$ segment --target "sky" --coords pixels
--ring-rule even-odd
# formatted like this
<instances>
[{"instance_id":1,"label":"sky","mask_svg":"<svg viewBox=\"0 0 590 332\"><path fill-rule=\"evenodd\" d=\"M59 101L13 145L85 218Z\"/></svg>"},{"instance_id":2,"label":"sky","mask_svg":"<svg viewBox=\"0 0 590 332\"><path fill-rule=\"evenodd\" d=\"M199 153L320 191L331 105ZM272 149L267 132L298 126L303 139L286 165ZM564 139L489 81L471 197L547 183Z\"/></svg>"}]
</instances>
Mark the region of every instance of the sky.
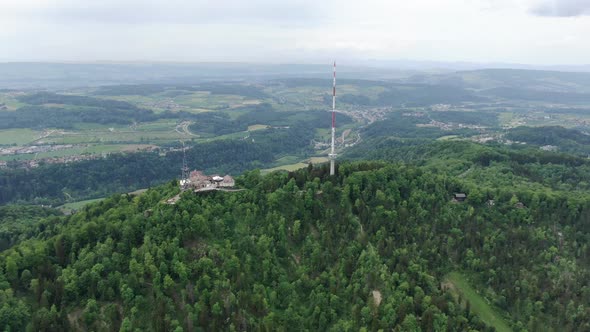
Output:
<instances>
[{"instance_id":1,"label":"sky","mask_svg":"<svg viewBox=\"0 0 590 332\"><path fill-rule=\"evenodd\" d=\"M108 61L118 62L139 61L312 63L325 62L335 58L343 61L392 60L493 63L514 63L540 65L573 65L590 64L590 0L314 0L0 0L0 61L62 61L85 62Z\"/></svg>"}]
</instances>

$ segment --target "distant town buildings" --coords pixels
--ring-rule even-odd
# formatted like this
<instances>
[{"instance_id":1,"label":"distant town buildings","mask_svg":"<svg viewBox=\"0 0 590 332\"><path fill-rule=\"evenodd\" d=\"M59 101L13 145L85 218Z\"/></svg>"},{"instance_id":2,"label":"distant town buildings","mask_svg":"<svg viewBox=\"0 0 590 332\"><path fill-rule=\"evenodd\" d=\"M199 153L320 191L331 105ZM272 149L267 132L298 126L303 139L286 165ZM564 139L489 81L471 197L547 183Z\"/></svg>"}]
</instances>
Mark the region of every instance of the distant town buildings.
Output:
<instances>
[{"instance_id":1,"label":"distant town buildings","mask_svg":"<svg viewBox=\"0 0 590 332\"><path fill-rule=\"evenodd\" d=\"M85 152L81 153L71 150L78 148L86 148L90 146L89 144L44 144L42 145L16 146L0 147L0 156L10 158L21 155L29 155L32 157L20 159L15 158L9 164L0 164L0 168L6 167L15 168L34 168L44 164L54 164L67 163L98 159L106 157L109 153L101 153L103 154ZM128 152L147 151L149 152L158 151L158 146L144 144L132 145L117 152ZM52 157L46 155L58 151L63 151L65 155Z\"/></svg>"},{"instance_id":2,"label":"distant town buildings","mask_svg":"<svg viewBox=\"0 0 590 332\"><path fill-rule=\"evenodd\" d=\"M552 145L543 145L545 146L541 146L540 149L544 151L549 151L554 152L559 150L560 149L556 146Z\"/></svg>"},{"instance_id":3,"label":"distant town buildings","mask_svg":"<svg viewBox=\"0 0 590 332\"><path fill-rule=\"evenodd\" d=\"M35 145L20 147L10 147L0 148L0 155L8 155L29 154L50 152L70 149L75 147L71 144L66 144L64 145Z\"/></svg>"}]
</instances>

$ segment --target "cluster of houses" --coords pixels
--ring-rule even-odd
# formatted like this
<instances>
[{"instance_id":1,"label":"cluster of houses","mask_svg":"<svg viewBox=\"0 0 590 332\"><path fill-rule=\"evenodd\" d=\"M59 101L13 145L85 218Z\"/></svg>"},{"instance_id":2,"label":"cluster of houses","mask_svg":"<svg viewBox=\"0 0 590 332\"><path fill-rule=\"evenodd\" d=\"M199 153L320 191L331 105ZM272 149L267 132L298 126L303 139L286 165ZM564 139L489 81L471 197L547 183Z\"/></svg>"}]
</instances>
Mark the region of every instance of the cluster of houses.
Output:
<instances>
[{"instance_id":1,"label":"cluster of houses","mask_svg":"<svg viewBox=\"0 0 590 332\"><path fill-rule=\"evenodd\" d=\"M220 188L233 188L235 185L235 180L230 175L226 175L222 177L218 175L206 175L200 171L195 170L189 173L189 178L180 180L180 186L185 189L204 190L212 190Z\"/></svg>"},{"instance_id":2,"label":"cluster of houses","mask_svg":"<svg viewBox=\"0 0 590 332\"><path fill-rule=\"evenodd\" d=\"M75 155L58 157L50 157L42 158L27 160L15 160L10 162L10 168L17 168L30 169L38 167L43 164L51 164L68 163L77 162L85 160L98 159L102 157L101 155L91 154L83 154L79 155ZM0 161L0 169L9 168L9 162L5 161Z\"/></svg>"},{"instance_id":3,"label":"cluster of houses","mask_svg":"<svg viewBox=\"0 0 590 332\"><path fill-rule=\"evenodd\" d=\"M49 152L70 149L76 147L71 144L66 144L64 145L36 145L20 147L12 147L0 148L0 155L9 155L28 154Z\"/></svg>"}]
</instances>

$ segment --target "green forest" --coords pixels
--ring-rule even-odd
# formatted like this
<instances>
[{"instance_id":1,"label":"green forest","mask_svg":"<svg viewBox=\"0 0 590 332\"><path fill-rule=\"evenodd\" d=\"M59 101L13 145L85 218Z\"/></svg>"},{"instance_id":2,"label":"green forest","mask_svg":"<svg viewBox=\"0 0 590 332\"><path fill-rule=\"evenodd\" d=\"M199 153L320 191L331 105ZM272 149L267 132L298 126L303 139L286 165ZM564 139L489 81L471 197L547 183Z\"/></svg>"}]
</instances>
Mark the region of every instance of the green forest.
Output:
<instances>
[{"instance_id":1,"label":"green forest","mask_svg":"<svg viewBox=\"0 0 590 332\"><path fill-rule=\"evenodd\" d=\"M472 311L469 299L454 296L444 282L449 274L461 273L515 331L580 331L590 329L589 238L590 196L584 191L532 190L517 186L480 186L470 180L449 175L430 166L414 166L384 162L339 163L337 176L330 177L324 164L293 172L276 172L262 177L258 171L249 171L237 179L242 192L228 193L220 192L198 195L186 191L174 206L164 201L179 192L176 180L154 188L139 196L116 195L88 206L72 216L45 216L21 240L0 254L0 327L10 330L53 331L59 330L130 331L286 330L333 331L381 330L412 331L495 331ZM451 197L458 192L468 193L466 202L454 202Z\"/></svg>"}]
</instances>

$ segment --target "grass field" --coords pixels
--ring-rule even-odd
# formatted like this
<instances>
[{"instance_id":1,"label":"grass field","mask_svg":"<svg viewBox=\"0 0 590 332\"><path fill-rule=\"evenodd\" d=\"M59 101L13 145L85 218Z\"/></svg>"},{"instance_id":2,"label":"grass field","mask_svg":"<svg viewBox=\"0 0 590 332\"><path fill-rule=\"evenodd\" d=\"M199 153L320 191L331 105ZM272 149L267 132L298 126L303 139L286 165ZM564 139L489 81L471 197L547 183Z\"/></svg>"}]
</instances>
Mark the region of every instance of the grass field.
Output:
<instances>
[{"instance_id":1,"label":"grass field","mask_svg":"<svg viewBox=\"0 0 590 332\"><path fill-rule=\"evenodd\" d=\"M269 127L264 124L256 124L249 126L246 131L232 133L224 135L213 136L199 132L187 133L181 125L180 127L177 120L161 120L153 122L145 123L140 123L135 126L116 126L92 124L76 124L75 129L63 131L56 131L43 138L43 143L48 144L90 144L94 145L113 144L142 144L146 143L159 144L188 139L204 142L223 139L242 139L248 136L251 131L263 130ZM216 112L224 112L232 117L243 113L244 111L230 109ZM329 138L329 129L322 129L321 134ZM302 114L298 117L305 119L308 115ZM297 117L289 120L292 121L298 121Z\"/></svg>"},{"instance_id":2,"label":"grass field","mask_svg":"<svg viewBox=\"0 0 590 332\"><path fill-rule=\"evenodd\" d=\"M176 104L177 106L176 111L184 111L194 113L198 113L210 111L222 107L229 107L236 104L241 104L243 100L241 96L233 96L227 97L223 95L211 95L207 92L202 91L194 92L188 92L178 95L170 94L171 91L162 93L158 93L146 96L133 95L119 96L103 96L103 98L124 101L152 110L156 113L160 113L169 110L169 106Z\"/></svg>"},{"instance_id":3,"label":"grass field","mask_svg":"<svg viewBox=\"0 0 590 332\"><path fill-rule=\"evenodd\" d=\"M301 158L297 156L293 155L286 155L288 156L284 156L276 160L275 163L277 165L283 165L297 163L301 161Z\"/></svg>"},{"instance_id":4,"label":"grass field","mask_svg":"<svg viewBox=\"0 0 590 332\"><path fill-rule=\"evenodd\" d=\"M250 135L247 131L240 131L242 132L237 132L223 135L215 136L213 136L205 138L198 139L195 141L202 142L209 142L219 140L224 140L231 139L229 140L238 139L244 139Z\"/></svg>"},{"instance_id":5,"label":"grass field","mask_svg":"<svg viewBox=\"0 0 590 332\"><path fill-rule=\"evenodd\" d=\"M280 170L291 171L292 171L307 167L307 164L300 162L299 163L289 164L275 167L261 170L261 174L265 174Z\"/></svg>"},{"instance_id":6,"label":"grass field","mask_svg":"<svg viewBox=\"0 0 590 332\"><path fill-rule=\"evenodd\" d=\"M135 191L127 193L130 195L135 196L140 195L147 191L149 189L145 188L143 189L139 189Z\"/></svg>"},{"instance_id":7,"label":"grass field","mask_svg":"<svg viewBox=\"0 0 590 332\"><path fill-rule=\"evenodd\" d=\"M314 164L317 164L324 163L329 161L329 158L325 157L311 157L308 161Z\"/></svg>"},{"instance_id":8,"label":"grass field","mask_svg":"<svg viewBox=\"0 0 590 332\"><path fill-rule=\"evenodd\" d=\"M193 108L209 109L232 108L260 103L260 101L242 96L234 95L228 95L214 94L204 91L199 91L189 94L180 95L174 98L174 100L177 104L187 106Z\"/></svg>"},{"instance_id":9,"label":"grass field","mask_svg":"<svg viewBox=\"0 0 590 332\"><path fill-rule=\"evenodd\" d=\"M78 130L63 132L57 132L45 138L44 141L48 143L59 144L79 144L88 143L101 144L124 143L138 143L151 142L158 143L174 141L181 139L189 139L195 137L176 129L177 124L176 121L165 120L147 123L142 123L133 128L126 126L112 127L114 126L89 126Z\"/></svg>"},{"instance_id":10,"label":"grass field","mask_svg":"<svg viewBox=\"0 0 590 332\"><path fill-rule=\"evenodd\" d=\"M315 131L315 136L317 139L321 139L326 140L330 139L331 135L331 129L329 128L316 128ZM341 128L340 130L342 130Z\"/></svg>"},{"instance_id":11,"label":"grass field","mask_svg":"<svg viewBox=\"0 0 590 332\"><path fill-rule=\"evenodd\" d=\"M464 276L458 272L453 272L446 276L445 284L449 287L455 298L457 298L460 294L462 298L469 301L471 310L484 322L488 325L493 326L499 332L508 332L512 330L506 320L480 295L472 288Z\"/></svg>"},{"instance_id":12,"label":"grass field","mask_svg":"<svg viewBox=\"0 0 590 332\"><path fill-rule=\"evenodd\" d=\"M5 104L3 105L7 108L0 111L13 111L20 107L26 105L16 100L18 99L13 96L12 96L7 93L0 93L0 104Z\"/></svg>"},{"instance_id":13,"label":"grass field","mask_svg":"<svg viewBox=\"0 0 590 332\"><path fill-rule=\"evenodd\" d=\"M103 200L105 198L99 198L97 199L93 199L75 202L65 204L57 207L57 209L59 209L63 211L64 212L70 212L73 210L78 210L86 205Z\"/></svg>"},{"instance_id":14,"label":"grass field","mask_svg":"<svg viewBox=\"0 0 590 332\"><path fill-rule=\"evenodd\" d=\"M83 207L89 204L93 203L98 202L104 199L105 198L98 198L96 199L92 199L75 202L65 204L57 207L57 209L59 209L65 212L70 212L73 210L78 210ZM145 188L143 189L139 189L135 191L127 193L130 195L136 196L142 194L148 190L149 189Z\"/></svg>"},{"instance_id":15,"label":"grass field","mask_svg":"<svg viewBox=\"0 0 590 332\"><path fill-rule=\"evenodd\" d=\"M437 140L442 141L454 140L455 139L460 137L457 135L446 135L448 136L444 136L437 138Z\"/></svg>"},{"instance_id":16,"label":"grass field","mask_svg":"<svg viewBox=\"0 0 590 332\"><path fill-rule=\"evenodd\" d=\"M27 144L37 139L41 136L41 132L28 129L8 129L6 130L0 130L0 145L13 145L11 144L22 145Z\"/></svg>"},{"instance_id":17,"label":"grass field","mask_svg":"<svg viewBox=\"0 0 590 332\"><path fill-rule=\"evenodd\" d=\"M261 174L267 174L271 172L279 170L292 171L307 167L309 163L316 164L327 162L330 160L326 157L312 157L302 161L295 162L294 160L297 160L297 157L293 156L287 156L277 160L276 163L285 163L290 162L290 163L271 168L261 170Z\"/></svg>"},{"instance_id":18,"label":"grass field","mask_svg":"<svg viewBox=\"0 0 590 332\"><path fill-rule=\"evenodd\" d=\"M268 125L256 124L254 125L252 125L248 126L248 131L253 131L267 129L268 127Z\"/></svg>"}]
</instances>

